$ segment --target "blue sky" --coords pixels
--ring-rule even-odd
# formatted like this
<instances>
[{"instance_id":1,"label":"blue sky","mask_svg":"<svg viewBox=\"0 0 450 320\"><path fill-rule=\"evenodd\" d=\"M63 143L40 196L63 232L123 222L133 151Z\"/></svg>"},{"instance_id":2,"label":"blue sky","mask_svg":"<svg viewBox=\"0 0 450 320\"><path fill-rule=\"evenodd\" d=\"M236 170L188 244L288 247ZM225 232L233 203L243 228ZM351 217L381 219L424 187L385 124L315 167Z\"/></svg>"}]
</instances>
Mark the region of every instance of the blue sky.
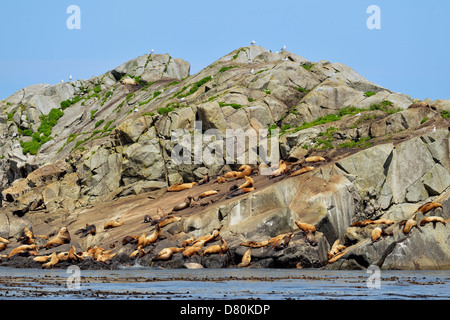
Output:
<instances>
[{"instance_id":1,"label":"blue sky","mask_svg":"<svg viewBox=\"0 0 450 320\"><path fill-rule=\"evenodd\" d=\"M191 63L191 74L195 73L226 54L255 40L260 46L276 51L286 44L287 50L313 61L326 60L343 63L351 67L368 79L394 91L409 94L414 98L450 99L450 1L436 0L421 1L341 0L310 1L296 0L273 1L251 0L206 1L202 0L181 1L143 0L93 0L89 1L79 0L24 0L20 1L2 1L0 13L0 100L25 87L37 83L58 83L62 79L67 81L70 73L77 79L87 79L104 73L129 60L148 52L154 47L156 53L168 53ZM73 3L81 8L81 30L70 30L66 27L67 9ZM378 5L381 10L381 30L369 30L365 24L370 15L366 13L368 5Z\"/></svg>"}]
</instances>

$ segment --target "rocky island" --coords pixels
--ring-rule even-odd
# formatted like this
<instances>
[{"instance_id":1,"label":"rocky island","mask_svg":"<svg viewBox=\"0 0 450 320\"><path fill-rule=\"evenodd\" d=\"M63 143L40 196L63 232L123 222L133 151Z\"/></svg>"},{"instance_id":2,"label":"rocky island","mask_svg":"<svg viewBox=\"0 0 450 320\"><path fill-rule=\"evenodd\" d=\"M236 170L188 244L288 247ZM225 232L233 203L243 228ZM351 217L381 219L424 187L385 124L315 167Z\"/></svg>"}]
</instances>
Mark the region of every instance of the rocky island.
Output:
<instances>
[{"instance_id":1,"label":"rocky island","mask_svg":"<svg viewBox=\"0 0 450 320\"><path fill-rule=\"evenodd\" d=\"M382 269L450 269L450 100L418 100L372 83L346 65L324 61L313 62L288 51L275 52L254 45L234 50L196 74L190 76L190 63L166 54L145 54L99 76L55 85L39 84L24 88L0 102L0 178L1 186L0 229L0 265L27 268L64 268L75 263L83 269L107 268L136 264L165 268L224 268L228 267L364 269L374 264ZM277 129L279 161L268 165L259 160L255 163L193 161L198 150L211 150L211 140L200 139L189 151L184 163L175 162L171 154L177 143L173 138L173 131L195 141L197 123L201 123L201 135L212 129L224 134L229 130L252 130ZM256 146L249 143L241 152L248 156Z\"/></svg>"}]
</instances>

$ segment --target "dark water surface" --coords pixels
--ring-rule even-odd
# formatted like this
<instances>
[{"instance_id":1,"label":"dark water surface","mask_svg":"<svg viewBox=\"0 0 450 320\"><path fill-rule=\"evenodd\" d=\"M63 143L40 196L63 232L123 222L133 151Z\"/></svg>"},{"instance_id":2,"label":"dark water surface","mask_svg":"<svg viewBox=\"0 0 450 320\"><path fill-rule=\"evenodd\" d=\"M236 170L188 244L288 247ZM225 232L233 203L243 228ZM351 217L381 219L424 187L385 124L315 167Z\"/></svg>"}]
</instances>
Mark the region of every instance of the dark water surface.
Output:
<instances>
[{"instance_id":1,"label":"dark water surface","mask_svg":"<svg viewBox=\"0 0 450 320\"><path fill-rule=\"evenodd\" d=\"M370 276L374 275L365 271L335 271L311 269L242 269L238 268L222 269L208 269L190 270L186 269L166 270L138 267L123 268L119 270L81 270L79 287L71 288L66 285L73 275L64 269L52 270L30 269L20 269L0 267L0 299L50 299L54 300L103 299L107 300L126 299L139 300L143 299L186 300L221 299L231 300L238 299L282 300L291 299L307 300L342 299L349 300L356 299L383 300L436 299L450 299L450 271L380 271L380 288L369 289L367 283L376 284Z\"/></svg>"}]
</instances>

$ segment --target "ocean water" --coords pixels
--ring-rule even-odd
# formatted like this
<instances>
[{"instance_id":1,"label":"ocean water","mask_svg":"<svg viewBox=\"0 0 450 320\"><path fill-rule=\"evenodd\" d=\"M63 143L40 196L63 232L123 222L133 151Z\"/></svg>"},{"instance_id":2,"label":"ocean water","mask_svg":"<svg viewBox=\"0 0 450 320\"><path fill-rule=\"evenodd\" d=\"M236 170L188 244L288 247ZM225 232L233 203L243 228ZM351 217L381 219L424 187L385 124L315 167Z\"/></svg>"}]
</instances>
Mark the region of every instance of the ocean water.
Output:
<instances>
[{"instance_id":1,"label":"ocean water","mask_svg":"<svg viewBox=\"0 0 450 320\"><path fill-rule=\"evenodd\" d=\"M62 269L49 270L33 269L21 269L0 267L0 299L65 300L110 300L125 299L139 300L146 299L159 300L219 300L250 299L273 300L333 300L337 299L348 300L375 300L450 299L450 271L382 271L378 272L356 271L339 271L308 269L243 269L239 268L219 269L204 269L190 270L186 269L166 270L138 266L112 270L82 270L74 271Z\"/></svg>"}]
</instances>

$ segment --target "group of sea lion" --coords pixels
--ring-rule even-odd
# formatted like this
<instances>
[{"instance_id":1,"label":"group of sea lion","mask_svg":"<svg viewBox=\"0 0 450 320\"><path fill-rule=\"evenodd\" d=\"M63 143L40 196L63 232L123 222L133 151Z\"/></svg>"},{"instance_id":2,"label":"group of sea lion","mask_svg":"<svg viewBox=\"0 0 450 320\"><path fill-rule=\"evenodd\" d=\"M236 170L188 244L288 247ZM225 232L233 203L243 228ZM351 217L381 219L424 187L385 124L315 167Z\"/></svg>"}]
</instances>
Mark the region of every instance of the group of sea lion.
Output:
<instances>
[{"instance_id":1,"label":"group of sea lion","mask_svg":"<svg viewBox=\"0 0 450 320\"><path fill-rule=\"evenodd\" d=\"M405 219L398 222L391 219L383 219L373 220L367 219L363 221L356 221L350 226L355 227L364 227L370 225L377 225L372 231L370 237L373 244L378 241L384 236L394 236L394 229L393 227L396 223L402 231L404 235L408 235L414 227L421 231L419 226L423 227L428 223L433 223L435 229L437 223L442 223L444 226L450 219L445 220L444 218L436 216L424 216L427 213L437 208L442 208L442 204L437 202L429 202L419 207L410 219ZM328 263L332 263L336 261L341 257L346 254L346 247L340 244L338 239L333 245L328 254ZM419 214L421 214L423 217L418 221Z\"/></svg>"}]
</instances>

